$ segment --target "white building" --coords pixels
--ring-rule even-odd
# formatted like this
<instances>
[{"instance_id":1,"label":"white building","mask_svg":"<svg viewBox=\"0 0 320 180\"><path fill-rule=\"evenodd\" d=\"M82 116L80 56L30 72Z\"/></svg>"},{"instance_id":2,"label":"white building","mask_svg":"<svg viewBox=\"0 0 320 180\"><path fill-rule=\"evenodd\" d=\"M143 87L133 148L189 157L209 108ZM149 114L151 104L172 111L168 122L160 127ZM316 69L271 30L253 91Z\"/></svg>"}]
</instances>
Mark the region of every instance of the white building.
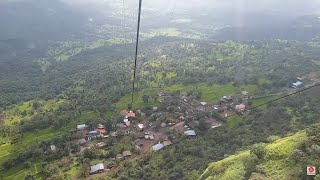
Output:
<instances>
[{"instance_id":1,"label":"white building","mask_svg":"<svg viewBox=\"0 0 320 180\"><path fill-rule=\"evenodd\" d=\"M105 164L101 163L96 165L91 166L90 171L91 174L96 173L103 172L105 170L104 165Z\"/></svg>"},{"instance_id":2,"label":"white building","mask_svg":"<svg viewBox=\"0 0 320 180\"><path fill-rule=\"evenodd\" d=\"M77 125L77 129L79 130L83 130L88 127L86 124L79 124L81 125Z\"/></svg>"}]
</instances>

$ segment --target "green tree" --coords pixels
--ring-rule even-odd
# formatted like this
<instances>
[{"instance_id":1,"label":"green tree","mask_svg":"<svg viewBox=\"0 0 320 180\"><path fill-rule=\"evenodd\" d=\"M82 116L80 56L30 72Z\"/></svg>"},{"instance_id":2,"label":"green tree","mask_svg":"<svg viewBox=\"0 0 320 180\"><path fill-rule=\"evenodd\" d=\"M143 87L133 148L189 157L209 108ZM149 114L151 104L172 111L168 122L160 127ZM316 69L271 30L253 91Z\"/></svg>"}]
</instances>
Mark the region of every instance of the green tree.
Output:
<instances>
[{"instance_id":1,"label":"green tree","mask_svg":"<svg viewBox=\"0 0 320 180\"><path fill-rule=\"evenodd\" d=\"M26 161L28 162L24 162L24 167L26 168L30 168L32 165L30 161Z\"/></svg>"},{"instance_id":2,"label":"green tree","mask_svg":"<svg viewBox=\"0 0 320 180\"><path fill-rule=\"evenodd\" d=\"M36 110L40 107L40 103L36 101L34 103L33 101L32 107L35 111Z\"/></svg>"},{"instance_id":3,"label":"green tree","mask_svg":"<svg viewBox=\"0 0 320 180\"><path fill-rule=\"evenodd\" d=\"M255 154L259 159L263 159L265 157L266 153L265 147L266 145L262 143L257 144L253 145L250 149L250 153Z\"/></svg>"},{"instance_id":4,"label":"green tree","mask_svg":"<svg viewBox=\"0 0 320 180\"><path fill-rule=\"evenodd\" d=\"M48 178L56 174L58 174L59 170L58 166L49 164L47 165L43 168L43 171L42 171L45 178Z\"/></svg>"},{"instance_id":5,"label":"green tree","mask_svg":"<svg viewBox=\"0 0 320 180\"><path fill-rule=\"evenodd\" d=\"M127 106L128 110L132 110L133 106L132 103L129 103Z\"/></svg>"},{"instance_id":6,"label":"green tree","mask_svg":"<svg viewBox=\"0 0 320 180\"><path fill-rule=\"evenodd\" d=\"M149 102L149 98L151 98L147 95L143 95L142 98L142 99L145 105L146 104Z\"/></svg>"},{"instance_id":7,"label":"green tree","mask_svg":"<svg viewBox=\"0 0 320 180\"><path fill-rule=\"evenodd\" d=\"M258 164L259 160L255 154L251 154L245 161L244 165L245 167L245 179L248 179L255 170L256 172L256 165Z\"/></svg>"},{"instance_id":8,"label":"green tree","mask_svg":"<svg viewBox=\"0 0 320 180\"><path fill-rule=\"evenodd\" d=\"M85 163L82 164L80 168L79 175L81 177L88 177L90 172L90 164L85 162Z\"/></svg>"},{"instance_id":9,"label":"green tree","mask_svg":"<svg viewBox=\"0 0 320 180\"><path fill-rule=\"evenodd\" d=\"M36 179L35 176L29 173L25 176L25 180L35 180Z\"/></svg>"},{"instance_id":10,"label":"green tree","mask_svg":"<svg viewBox=\"0 0 320 180\"><path fill-rule=\"evenodd\" d=\"M21 116L24 117L28 114L27 113L25 109L24 111L21 112Z\"/></svg>"},{"instance_id":11,"label":"green tree","mask_svg":"<svg viewBox=\"0 0 320 180\"><path fill-rule=\"evenodd\" d=\"M202 120L200 120L198 125L197 128L202 132L203 131L207 131L210 127L210 126L206 121Z\"/></svg>"}]
</instances>

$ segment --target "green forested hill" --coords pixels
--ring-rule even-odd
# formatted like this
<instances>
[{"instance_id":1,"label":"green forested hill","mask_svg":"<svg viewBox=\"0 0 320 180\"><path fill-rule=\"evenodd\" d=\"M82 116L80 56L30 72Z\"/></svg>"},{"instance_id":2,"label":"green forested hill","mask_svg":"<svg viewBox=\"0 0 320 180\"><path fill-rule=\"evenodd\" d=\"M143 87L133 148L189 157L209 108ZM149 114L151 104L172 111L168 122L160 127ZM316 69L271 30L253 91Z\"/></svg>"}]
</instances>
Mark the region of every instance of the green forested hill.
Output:
<instances>
[{"instance_id":1,"label":"green forested hill","mask_svg":"<svg viewBox=\"0 0 320 180\"><path fill-rule=\"evenodd\" d=\"M318 160L320 155L319 149L320 145L317 139L320 135L319 128L319 124L317 124L308 129L289 136L287 137L275 140L275 137L270 137L270 140L275 142L256 144L250 147L249 150L239 152L220 161L209 164L209 166L200 177L200 179L216 180L214 179L225 180L248 179L252 180L263 179L276 179L283 180L288 179L293 180L304 179L308 179L306 175L306 166L311 165L318 167L320 165ZM318 179L320 176L318 175L313 179Z\"/></svg>"},{"instance_id":2,"label":"green forested hill","mask_svg":"<svg viewBox=\"0 0 320 180\"><path fill-rule=\"evenodd\" d=\"M320 86L259 106L267 102L320 82L320 52L319 15L315 14L317 3L295 1L285 6L276 0L260 3L253 0L242 3L188 0L167 1L159 0L143 2L137 67L136 88L131 102L138 0L0 0L0 180L42 179L55 180L66 179L175 180L222 179L305 179L305 167L308 163L319 167L320 141ZM99 163L105 164L105 172L90 174L90 167ZM125 110L134 110L136 117L128 124ZM160 142L167 146L154 153L152 146ZM291 85L299 79L304 84L295 90ZM247 106L242 112L235 109L236 105ZM123 158L121 154L129 151L132 157ZM87 124L85 130L78 129L77 125ZM192 129L197 136L188 137ZM142 123L145 131L140 130Z\"/></svg>"},{"instance_id":3,"label":"green forested hill","mask_svg":"<svg viewBox=\"0 0 320 180\"><path fill-rule=\"evenodd\" d=\"M84 50L71 56L65 61L58 61L52 56L46 58L51 64L44 72L38 62L27 62L25 67L33 69L28 77L23 76L29 69L16 74L10 72L7 77L1 76L0 85L0 99L1 141L0 150L2 154L0 158L1 167L0 171L7 180L23 177L30 172L37 177L52 178L68 177L77 178L81 176L81 169L85 162L96 163L101 161L110 162L115 155L125 148L131 147L129 138L107 140L108 146L104 151L96 150L90 151L84 156L77 156L80 147L74 141L82 136L73 132L76 125L82 123L94 125L98 123L107 124L110 130L115 130L114 125L124 118L118 115L119 110L126 109L130 103L133 61L131 48L133 44L108 44L97 48ZM141 43L139 58L134 108L146 111L154 105L167 109L158 103L144 103L143 96L148 95L151 101L157 93L164 90L178 94L192 94L200 101L215 103L224 95L229 95L246 90L253 96L263 96L259 99L252 99L248 103L258 105L278 96L262 97L265 95L286 92L299 75L305 78L306 85L318 81L319 64L318 59L319 43L316 39L312 42L284 41L279 40L267 41L239 42L231 41L219 42L171 37L154 37ZM319 89L314 89L261 108L253 110L248 116L235 116L226 120L221 127L209 130L204 126L195 127L200 136L194 139L184 138L173 146L151 156L144 156L134 161L116 164L119 168L127 170L112 172L107 176L119 179L172 179L198 179L210 162L218 161L231 154L257 143L266 142L271 135L283 137L290 133L294 133L318 122L319 108ZM59 150L56 154L46 155L50 144L55 144ZM199 113L195 116L200 122L206 114Z\"/></svg>"}]
</instances>

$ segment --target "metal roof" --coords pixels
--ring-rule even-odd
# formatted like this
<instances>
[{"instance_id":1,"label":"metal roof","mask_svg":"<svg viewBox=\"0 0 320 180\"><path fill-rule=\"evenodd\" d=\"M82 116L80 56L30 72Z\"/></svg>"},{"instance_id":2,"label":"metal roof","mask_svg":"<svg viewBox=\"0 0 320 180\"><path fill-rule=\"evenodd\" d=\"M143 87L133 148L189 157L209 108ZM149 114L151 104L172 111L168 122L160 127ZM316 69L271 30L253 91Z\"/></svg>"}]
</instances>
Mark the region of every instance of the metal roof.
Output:
<instances>
[{"instance_id":1,"label":"metal roof","mask_svg":"<svg viewBox=\"0 0 320 180\"><path fill-rule=\"evenodd\" d=\"M149 138L150 140L154 140L155 139L154 135L150 135Z\"/></svg>"},{"instance_id":2,"label":"metal roof","mask_svg":"<svg viewBox=\"0 0 320 180\"><path fill-rule=\"evenodd\" d=\"M77 129L83 129L87 127L87 125L85 124L79 124L81 125L77 125Z\"/></svg>"},{"instance_id":3,"label":"metal roof","mask_svg":"<svg viewBox=\"0 0 320 180\"><path fill-rule=\"evenodd\" d=\"M183 133L187 136L195 136L196 134L194 130L188 130Z\"/></svg>"},{"instance_id":4,"label":"metal roof","mask_svg":"<svg viewBox=\"0 0 320 180\"><path fill-rule=\"evenodd\" d=\"M302 85L302 82L298 81L299 82L293 83L293 86L298 86Z\"/></svg>"},{"instance_id":5,"label":"metal roof","mask_svg":"<svg viewBox=\"0 0 320 180\"><path fill-rule=\"evenodd\" d=\"M158 144L157 144L152 147L153 151L157 151L161 150L164 146L164 145L160 143Z\"/></svg>"},{"instance_id":6,"label":"metal roof","mask_svg":"<svg viewBox=\"0 0 320 180\"><path fill-rule=\"evenodd\" d=\"M126 156L131 156L133 154L129 151L124 151L123 154L123 156L128 157Z\"/></svg>"},{"instance_id":7,"label":"metal roof","mask_svg":"<svg viewBox=\"0 0 320 180\"><path fill-rule=\"evenodd\" d=\"M142 129L144 128L144 124L138 124L138 126L141 130Z\"/></svg>"},{"instance_id":8,"label":"metal roof","mask_svg":"<svg viewBox=\"0 0 320 180\"><path fill-rule=\"evenodd\" d=\"M99 164L91 166L90 173L94 173L101 170L104 170L104 164L102 163Z\"/></svg>"}]
</instances>

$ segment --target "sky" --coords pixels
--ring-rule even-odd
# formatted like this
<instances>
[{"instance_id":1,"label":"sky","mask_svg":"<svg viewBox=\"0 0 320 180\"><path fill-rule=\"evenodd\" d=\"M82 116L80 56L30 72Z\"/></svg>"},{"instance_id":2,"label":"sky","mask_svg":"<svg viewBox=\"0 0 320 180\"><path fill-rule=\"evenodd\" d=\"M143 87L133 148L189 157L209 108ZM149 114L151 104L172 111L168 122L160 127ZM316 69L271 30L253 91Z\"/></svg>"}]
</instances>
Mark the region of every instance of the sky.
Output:
<instances>
[{"instance_id":1,"label":"sky","mask_svg":"<svg viewBox=\"0 0 320 180\"><path fill-rule=\"evenodd\" d=\"M220 12L226 12L230 11L239 13L260 12L271 13L275 13L279 15L290 15L292 16L309 14L316 13L320 13L320 0L143 0L143 7L156 9L164 11L172 8L188 10L193 9L201 10L202 9L206 10L211 9ZM100 11L104 7L103 4L122 3L123 1L130 7L137 7L139 0L60 0L66 3L77 6L81 5L85 6L90 5L92 6L97 5L101 7Z\"/></svg>"}]
</instances>

